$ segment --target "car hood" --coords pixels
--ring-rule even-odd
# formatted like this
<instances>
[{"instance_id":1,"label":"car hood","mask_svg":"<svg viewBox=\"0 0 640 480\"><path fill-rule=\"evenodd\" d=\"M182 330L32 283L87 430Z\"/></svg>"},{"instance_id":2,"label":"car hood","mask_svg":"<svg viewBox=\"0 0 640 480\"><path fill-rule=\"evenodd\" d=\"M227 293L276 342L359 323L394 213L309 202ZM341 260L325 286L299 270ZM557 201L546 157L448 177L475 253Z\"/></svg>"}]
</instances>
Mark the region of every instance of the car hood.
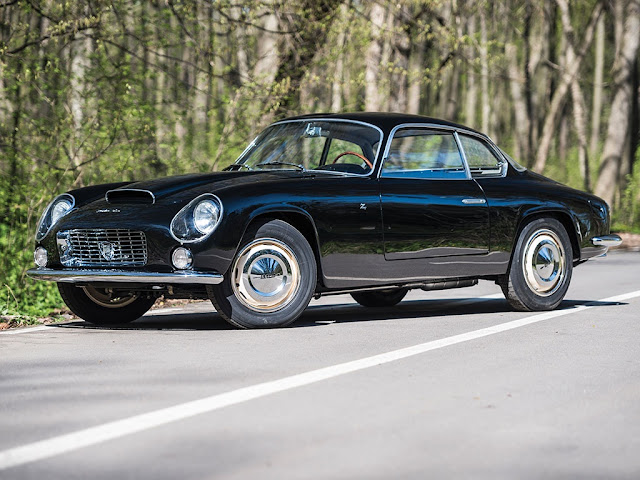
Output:
<instances>
[{"instance_id":1,"label":"car hood","mask_svg":"<svg viewBox=\"0 0 640 480\"><path fill-rule=\"evenodd\" d=\"M237 172L220 172L204 174L193 174L169 177L145 181L134 182L118 188L116 190L134 189L151 191L157 201L170 197L181 197L183 193L192 191L196 194L207 192L215 193L226 188L245 184L260 183L291 178L300 178L302 172L292 171L258 172L235 171Z\"/></svg>"}]
</instances>

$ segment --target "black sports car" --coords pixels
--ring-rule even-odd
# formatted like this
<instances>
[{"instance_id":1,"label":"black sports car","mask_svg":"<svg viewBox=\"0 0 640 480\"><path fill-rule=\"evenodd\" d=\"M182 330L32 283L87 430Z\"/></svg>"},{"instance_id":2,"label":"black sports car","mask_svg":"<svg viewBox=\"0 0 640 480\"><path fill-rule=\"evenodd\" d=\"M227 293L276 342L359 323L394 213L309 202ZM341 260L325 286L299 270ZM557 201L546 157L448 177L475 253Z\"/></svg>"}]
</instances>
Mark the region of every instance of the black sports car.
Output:
<instances>
[{"instance_id":1,"label":"black sports car","mask_svg":"<svg viewBox=\"0 0 640 480\"><path fill-rule=\"evenodd\" d=\"M158 297L209 298L222 317L238 328L286 326L300 316L312 297L347 292L365 307L391 306L401 301L409 289L433 290L471 286L483 279L499 283L509 303L517 310L549 310L558 306L568 289L573 267L621 242L620 237L610 234L609 206L599 198L563 185L522 168L485 135L457 124L426 117L383 113L304 115L274 123L261 133L226 171L145 181L92 186L67 192L54 199L43 214L36 233L35 268L28 272L32 278L57 282L62 297L73 313L95 324L130 322L144 314Z\"/></svg>"}]
</instances>

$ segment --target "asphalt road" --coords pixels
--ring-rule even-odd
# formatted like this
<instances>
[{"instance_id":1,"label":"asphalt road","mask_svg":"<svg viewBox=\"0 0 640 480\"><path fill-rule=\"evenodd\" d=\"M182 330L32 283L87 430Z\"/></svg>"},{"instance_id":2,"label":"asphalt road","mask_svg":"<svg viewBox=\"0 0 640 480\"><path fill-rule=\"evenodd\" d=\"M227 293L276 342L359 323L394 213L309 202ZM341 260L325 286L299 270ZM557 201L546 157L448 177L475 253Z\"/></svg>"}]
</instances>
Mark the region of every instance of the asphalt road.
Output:
<instances>
[{"instance_id":1,"label":"asphalt road","mask_svg":"<svg viewBox=\"0 0 640 480\"><path fill-rule=\"evenodd\" d=\"M0 479L42 478L257 479L522 478L640 478L640 253L615 253L577 267L567 298L559 310L544 315L510 311L497 286L485 281L472 288L427 293L415 290L396 308L376 310L361 308L347 296L326 297L313 302L301 320L288 329L242 332L228 327L205 301L185 308L155 311L127 328L97 328L82 322L0 333Z\"/></svg>"}]
</instances>

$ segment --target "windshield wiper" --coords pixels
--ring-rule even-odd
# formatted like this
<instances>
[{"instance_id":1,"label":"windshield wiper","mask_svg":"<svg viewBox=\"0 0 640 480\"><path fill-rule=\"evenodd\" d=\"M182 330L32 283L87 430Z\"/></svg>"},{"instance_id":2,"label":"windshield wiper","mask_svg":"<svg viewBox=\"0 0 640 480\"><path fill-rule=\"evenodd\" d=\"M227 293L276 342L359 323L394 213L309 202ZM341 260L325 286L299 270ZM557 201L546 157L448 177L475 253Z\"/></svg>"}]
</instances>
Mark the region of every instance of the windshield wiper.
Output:
<instances>
[{"instance_id":1,"label":"windshield wiper","mask_svg":"<svg viewBox=\"0 0 640 480\"><path fill-rule=\"evenodd\" d=\"M235 163L230 165L223 170L228 171L232 171L239 170L243 168L245 168L248 170L252 170L251 167L245 164L235 164Z\"/></svg>"},{"instance_id":2,"label":"windshield wiper","mask_svg":"<svg viewBox=\"0 0 640 480\"><path fill-rule=\"evenodd\" d=\"M270 165L279 166L292 166L296 168L301 171L305 171L305 169L302 165L293 163L277 161L273 161L271 162L260 163L254 166L257 166L255 167L266 166L272 166Z\"/></svg>"}]
</instances>

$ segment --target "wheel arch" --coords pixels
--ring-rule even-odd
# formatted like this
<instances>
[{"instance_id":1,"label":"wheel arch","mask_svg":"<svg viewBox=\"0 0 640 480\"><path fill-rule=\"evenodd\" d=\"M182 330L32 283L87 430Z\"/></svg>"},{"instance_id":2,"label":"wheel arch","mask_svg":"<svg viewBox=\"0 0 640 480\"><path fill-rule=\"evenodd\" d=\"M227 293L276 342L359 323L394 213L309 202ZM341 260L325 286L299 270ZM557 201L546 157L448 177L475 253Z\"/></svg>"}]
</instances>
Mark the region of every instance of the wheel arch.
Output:
<instances>
[{"instance_id":1,"label":"wheel arch","mask_svg":"<svg viewBox=\"0 0 640 480\"><path fill-rule=\"evenodd\" d=\"M308 212L301 208L293 206L280 206L276 208L267 208L257 209L249 218L244 227L240 241L236 248L237 253L248 230L252 225L273 220L281 220L286 222L294 227L305 237L312 249L316 261L317 269L317 285L322 285L322 269L319 244L320 246L316 225L311 216Z\"/></svg>"},{"instance_id":2,"label":"wheel arch","mask_svg":"<svg viewBox=\"0 0 640 480\"><path fill-rule=\"evenodd\" d=\"M574 263L580 259L580 242L578 233L576 227L576 223L572 215L567 210L553 209L538 210L538 209L525 212L520 217L514 238L511 251L511 262L513 258L513 254L515 250L516 243L524 227L531 222L541 218L553 218L561 223L565 229L570 239L572 248L573 259Z\"/></svg>"}]
</instances>

